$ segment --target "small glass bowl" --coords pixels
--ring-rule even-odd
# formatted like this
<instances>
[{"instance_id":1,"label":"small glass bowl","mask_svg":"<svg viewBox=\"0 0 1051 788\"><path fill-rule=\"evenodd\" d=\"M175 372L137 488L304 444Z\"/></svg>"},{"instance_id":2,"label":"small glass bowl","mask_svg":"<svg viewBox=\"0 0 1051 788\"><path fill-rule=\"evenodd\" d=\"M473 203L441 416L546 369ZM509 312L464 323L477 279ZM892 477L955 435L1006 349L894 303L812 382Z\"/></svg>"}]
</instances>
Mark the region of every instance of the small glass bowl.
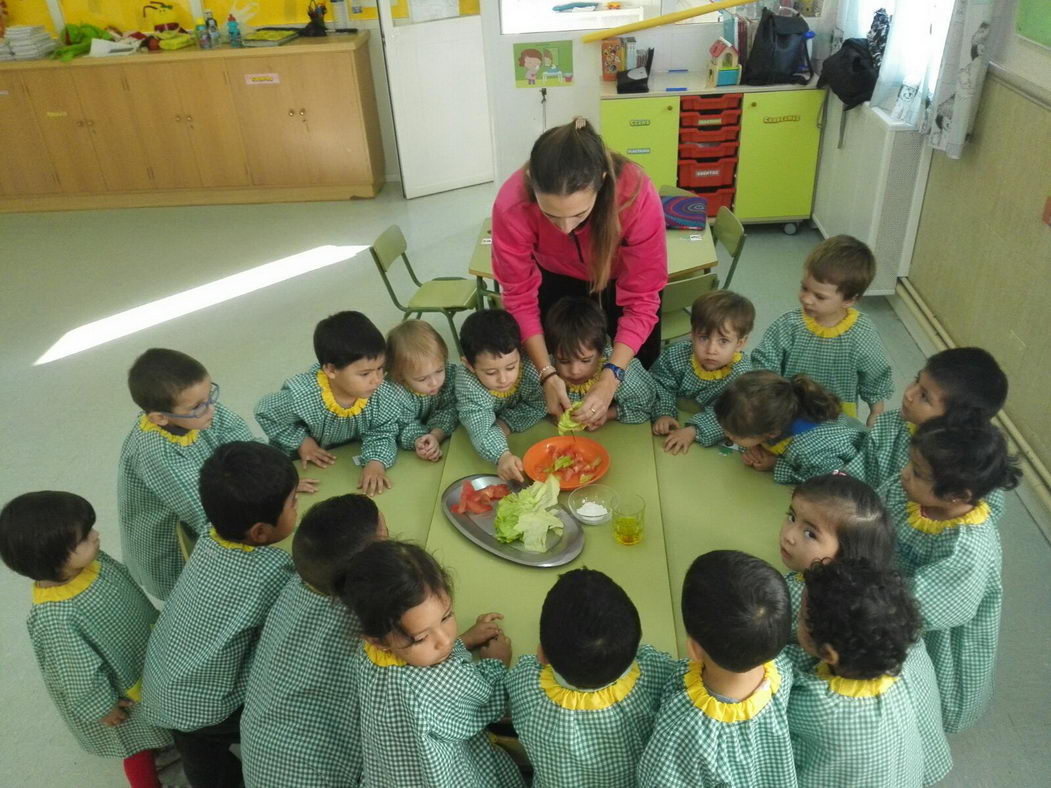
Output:
<instances>
[{"instance_id":1,"label":"small glass bowl","mask_svg":"<svg viewBox=\"0 0 1051 788\"><path fill-rule=\"evenodd\" d=\"M587 525L600 525L610 521L617 499L616 492L610 487L599 484L592 484L573 491L568 498L568 506L571 514L580 522ZM588 503L592 503L600 505L605 509L605 513L596 515L581 514L579 509Z\"/></svg>"}]
</instances>

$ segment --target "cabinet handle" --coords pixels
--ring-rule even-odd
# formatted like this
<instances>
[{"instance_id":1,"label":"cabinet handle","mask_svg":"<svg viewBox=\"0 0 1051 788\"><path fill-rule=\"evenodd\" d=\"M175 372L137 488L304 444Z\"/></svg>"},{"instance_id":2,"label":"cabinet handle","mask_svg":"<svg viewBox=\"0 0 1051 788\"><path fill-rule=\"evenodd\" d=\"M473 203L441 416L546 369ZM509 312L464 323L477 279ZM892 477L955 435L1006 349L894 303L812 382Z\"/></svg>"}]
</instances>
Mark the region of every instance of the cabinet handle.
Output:
<instances>
[{"instance_id":1,"label":"cabinet handle","mask_svg":"<svg viewBox=\"0 0 1051 788\"><path fill-rule=\"evenodd\" d=\"M758 106L758 102L754 101L752 101L751 103L750 101L750 106L753 107L753 108Z\"/></svg>"},{"instance_id":2,"label":"cabinet handle","mask_svg":"<svg viewBox=\"0 0 1051 788\"><path fill-rule=\"evenodd\" d=\"M300 108L299 115L301 116L305 116L305 109Z\"/></svg>"},{"instance_id":3,"label":"cabinet handle","mask_svg":"<svg viewBox=\"0 0 1051 788\"><path fill-rule=\"evenodd\" d=\"M86 124L89 127L93 127L94 125L94 121L92 120L88 120L87 119Z\"/></svg>"},{"instance_id":4,"label":"cabinet handle","mask_svg":"<svg viewBox=\"0 0 1051 788\"><path fill-rule=\"evenodd\" d=\"M288 115L289 113L289 117L294 117L295 113L294 109L290 109Z\"/></svg>"},{"instance_id":5,"label":"cabinet handle","mask_svg":"<svg viewBox=\"0 0 1051 788\"><path fill-rule=\"evenodd\" d=\"M175 115L175 122L181 122L182 118L181 115L177 115L179 114Z\"/></svg>"},{"instance_id":6,"label":"cabinet handle","mask_svg":"<svg viewBox=\"0 0 1051 788\"><path fill-rule=\"evenodd\" d=\"M186 116L186 120L188 123L192 123L194 121L193 120L192 116L188 115Z\"/></svg>"},{"instance_id":7,"label":"cabinet handle","mask_svg":"<svg viewBox=\"0 0 1051 788\"><path fill-rule=\"evenodd\" d=\"M673 111L674 109L674 107L672 106L668 106L666 109L669 111Z\"/></svg>"},{"instance_id":8,"label":"cabinet handle","mask_svg":"<svg viewBox=\"0 0 1051 788\"><path fill-rule=\"evenodd\" d=\"M84 127L85 124L83 120L79 120L77 121L76 122L76 126L79 127Z\"/></svg>"}]
</instances>

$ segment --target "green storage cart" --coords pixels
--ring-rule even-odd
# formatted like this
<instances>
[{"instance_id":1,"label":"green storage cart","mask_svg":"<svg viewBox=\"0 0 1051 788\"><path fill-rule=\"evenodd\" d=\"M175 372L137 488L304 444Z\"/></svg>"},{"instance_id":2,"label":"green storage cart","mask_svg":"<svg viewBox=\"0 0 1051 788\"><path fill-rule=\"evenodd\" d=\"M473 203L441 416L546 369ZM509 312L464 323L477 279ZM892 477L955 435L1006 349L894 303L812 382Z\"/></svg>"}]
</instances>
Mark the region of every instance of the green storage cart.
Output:
<instances>
[{"instance_id":1,"label":"green storage cart","mask_svg":"<svg viewBox=\"0 0 1051 788\"><path fill-rule=\"evenodd\" d=\"M642 166L656 187L675 185L677 181L677 153L679 118L679 96L664 96L662 97L630 98L601 101L601 132L607 146Z\"/></svg>"}]
</instances>

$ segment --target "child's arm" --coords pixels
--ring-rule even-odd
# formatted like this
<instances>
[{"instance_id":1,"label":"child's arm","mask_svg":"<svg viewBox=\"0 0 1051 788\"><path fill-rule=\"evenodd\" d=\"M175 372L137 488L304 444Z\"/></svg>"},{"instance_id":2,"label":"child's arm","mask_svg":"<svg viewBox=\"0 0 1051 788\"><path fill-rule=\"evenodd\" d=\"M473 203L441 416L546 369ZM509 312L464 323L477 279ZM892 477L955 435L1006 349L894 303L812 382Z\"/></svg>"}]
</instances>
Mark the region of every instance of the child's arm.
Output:
<instances>
[{"instance_id":1,"label":"child's arm","mask_svg":"<svg viewBox=\"0 0 1051 788\"><path fill-rule=\"evenodd\" d=\"M407 450L415 449L417 440L428 432L427 428L420 417L418 398L399 385L394 385L399 405L398 430L397 444L400 449Z\"/></svg>"},{"instance_id":2,"label":"child's arm","mask_svg":"<svg viewBox=\"0 0 1051 788\"><path fill-rule=\"evenodd\" d=\"M497 659L482 659L477 662L457 658L455 654L442 669L440 685L429 688L428 697L421 698L420 712L428 715L430 734L440 741L457 742L470 739L485 729L487 725L505 716L508 704L506 685L507 667ZM431 707L428 711L424 703Z\"/></svg>"},{"instance_id":3,"label":"child's arm","mask_svg":"<svg viewBox=\"0 0 1051 788\"><path fill-rule=\"evenodd\" d=\"M538 374L532 363L522 360L522 376L518 393L518 402L513 406L503 411L500 416L507 424L513 432L523 432L541 421L547 414L546 402L541 388L538 381Z\"/></svg>"},{"instance_id":4,"label":"child's arm","mask_svg":"<svg viewBox=\"0 0 1051 788\"><path fill-rule=\"evenodd\" d=\"M180 456L167 456L159 444L149 447L158 451L144 451L140 453L139 472L144 484L161 502L163 506L200 536L208 532L208 520L200 501L199 485L200 465L186 460Z\"/></svg>"},{"instance_id":5,"label":"child's arm","mask_svg":"<svg viewBox=\"0 0 1051 788\"><path fill-rule=\"evenodd\" d=\"M920 608L925 631L944 630L963 625L974 619L989 586L989 576L1000 564L1000 549L995 543L997 537L990 522L982 525L961 527L951 554L935 562L919 567L913 576L913 591Z\"/></svg>"},{"instance_id":6,"label":"child's arm","mask_svg":"<svg viewBox=\"0 0 1051 788\"><path fill-rule=\"evenodd\" d=\"M614 396L617 411L616 420L626 424L635 424L649 421L657 399L657 388L653 379L643 366L637 359L633 359L626 371L625 377Z\"/></svg>"},{"instance_id":7,"label":"child's arm","mask_svg":"<svg viewBox=\"0 0 1051 788\"><path fill-rule=\"evenodd\" d=\"M784 375L785 361L791 346L791 334L786 320L794 317L797 313L793 311L779 318L767 328L759 344L750 353L751 369L764 369L773 371L780 375Z\"/></svg>"},{"instance_id":8,"label":"child's arm","mask_svg":"<svg viewBox=\"0 0 1051 788\"><path fill-rule=\"evenodd\" d=\"M679 353L678 345L673 345L663 350L649 372L655 388L655 396L653 410L651 416L655 424L663 417L671 420L671 424L664 423L666 427L673 429L679 427L678 420L677 394L679 383L679 377L673 369L673 354ZM656 434L667 434L667 431L655 431Z\"/></svg>"},{"instance_id":9,"label":"child's arm","mask_svg":"<svg viewBox=\"0 0 1051 788\"><path fill-rule=\"evenodd\" d=\"M858 356L858 397L870 406L870 414L867 421L867 426L872 427L876 418L884 411L884 401L892 397L894 390L892 371L884 347L875 329L871 328L861 339Z\"/></svg>"},{"instance_id":10,"label":"child's arm","mask_svg":"<svg viewBox=\"0 0 1051 788\"><path fill-rule=\"evenodd\" d=\"M286 386L280 390L266 395L257 403L254 414L257 421L271 444L293 456L297 454L301 446L310 435L308 427L295 411L294 406L293 394Z\"/></svg>"},{"instance_id":11,"label":"child's arm","mask_svg":"<svg viewBox=\"0 0 1051 788\"><path fill-rule=\"evenodd\" d=\"M464 370L459 370L456 389L457 405L459 420L466 428L473 446L481 457L491 463L496 464L504 453L509 451L506 437L496 424L495 412L490 397L478 382Z\"/></svg>"},{"instance_id":12,"label":"child's arm","mask_svg":"<svg viewBox=\"0 0 1051 788\"><path fill-rule=\"evenodd\" d=\"M458 425L455 391L455 367L451 364L446 364L446 381L436 397L430 417L427 422L427 428L430 433L439 430L447 437L453 433Z\"/></svg>"},{"instance_id":13,"label":"child's arm","mask_svg":"<svg viewBox=\"0 0 1051 788\"><path fill-rule=\"evenodd\" d=\"M384 384L371 396L369 404L371 411L363 430L361 456L364 464L361 478L358 485L366 495L380 494L385 489L390 488L391 484L385 473L395 462L397 454L397 440L400 411L397 397L391 386Z\"/></svg>"},{"instance_id":14,"label":"child's arm","mask_svg":"<svg viewBox=\"0 0 1051 788\"><path fill-rule=\"evenodd\" d=\"M696 434L695 441L704 446L713 446L721 442L725 436L724 431L715 416L714 407L709 405L704 407L689 420L688 424L695 429Z\"/></svg>"}]
</instances>

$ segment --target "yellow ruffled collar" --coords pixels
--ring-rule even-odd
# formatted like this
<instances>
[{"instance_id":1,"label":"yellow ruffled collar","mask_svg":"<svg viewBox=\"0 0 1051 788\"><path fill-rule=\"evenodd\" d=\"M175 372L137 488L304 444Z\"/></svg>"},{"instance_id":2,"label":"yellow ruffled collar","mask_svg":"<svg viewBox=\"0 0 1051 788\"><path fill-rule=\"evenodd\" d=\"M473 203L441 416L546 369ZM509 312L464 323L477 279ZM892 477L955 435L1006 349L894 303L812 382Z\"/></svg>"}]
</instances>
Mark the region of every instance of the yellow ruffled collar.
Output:
<instances>
[{"instance_id":1,"label":"yellow ruffled collar","mask_svg":"<svg viewBox=\"0 0 1051 788\"><path fill-rule=\"evenodd\" d=\"M198 429L193 429L182 435L176 435L151 422L145 414L141 414L139 421L139 429L144 432L157 432L159 435L173 444L185 447L191 445L198 439L200 432Z\"/></svg>"},{"instance_id":2,"label":"yellow ruffled collar","mask_svg":"<svg viewBox=\"0 0 1051 788\"><path fill-rule=\"evenodd\" d=\"M858 320L860 314L856 308L849 308L846 316L834 326L827 327L820 324L801 310L800 312L805 327L813 334L822 338L834 338L840 336L850 330Z\"/></svg>"},{"instance_id":3,"label":"yellow ruffled collar","mask_svg":"<svg viewBox=\"0 0 1051 788\"><path fill-rule=\"evenodd\" d=\"M637 662L633 662L631 666L625 674L611 684L597 690L586 690L574 689L564 686L558 682L553 669L550 665L544 666L539 677L540 686L551 701L561 707L569 710L594 711L608 708L625 699L632 691L640 675L640 668Z\"/></svg>"},{"instance_id":4,"label":"yellow ruffled collar","mask_svg":"<svg viewBox=\"0 0 1051 788\"><path fill-rule=\"evenodd\" d=\"M714 370L706 370L697 359L696 356L691 354L691 361L693 372L698 379L706 381L714 381L723 379L732 373L734 367L743 357L742 352L736 352L733 357L730 363Z\"/></svg>"},{"instance_id":5,"label":"yellow ruffled collar","mask_svg":"<svg viewBox=\"0 0 1051 788\"><path fill-rule=\"evenodd\" d=\"M316 377L321 394L322 400L328 410L334 414L341 417L351 417L359 415L364 409L368 402L368 398L358 398L353 405L348 408L344 407L337 402L331 388L331 383L323 370L318 370Z\"/></svg>"},{"instance_id":6,"label":"yellow ruffled collar","mask_svg":"<svg viewBox=\"0 0 1051 788\"><path fill-rule=\"evenodd\" d=\"M405 666L409 663L390 652L373 645L367 641L363 641L363 646L365 654L372 663L379 667Z\"/></svg>"},{"instance_id":7,"label":"yellow ruffled collar","mask_svg":"<svg viewBox=\"0 0 1051 788\"><path fill-rule=\"evenodd\" d=\"M604 355L600 362L599 369L590 379L581 384L567 384L567 391L572 394L583 396L587 394L600 377L603 371L603 367L607 360Z\"/></svg>"},{"instance_id":8,"label":"yellow ruffled collar","mask_svg":"<svg viewBox=\"0 0 1051 788\"><path fill-rule=\"evenodd\" d=\"M34 604L63 601L71 599L84 591L92 585L98 577L100 572L100 562L96 559L87 566L75 577L65 584L54 586L44 587L34 584L32 594L32 600Z\"/></svg>"},{"instance_id":9,"label":"yellow ruffled collar","mask_svg":"<svg viewBox=\"0 0 1051 788\"><path fill-rule=\"evenodd\" d=\"M831 691L842 696L856 698L864 698L877 697L887 691L901 677L889 675L884 675L874 679L850 679L833 674L828 663L820 662L816 669L816 676L827 682Z\"/></svg>"},{"instance_id":10,"label":"yellow ruffled collar","mask_svg":"<svg viewBox=\"0 0 1051 788\"><path fill-rule=\"evenodd\" d=\"M911 436L915 436L916 433L919 427L919 425L908 421L904 421L905 426Z\"/></svg>"},{"instance_id":11,"label":"yellow ruffled collar","mask_svg":"<svg viewBox=\"0 0 1051 788\"><path fill-rule=\"evenodd\" d=\"M211 538L222 547L226 549L240 550L244 552L252 552L255 548L255 546L228 540L220 536L214 527L209 532Z\"/></svg>"},{"instance_id":12,"label":"yellow ruffled collar","mask_svg":"<svg viewBox=\"0 0 1051 788\"><path fill-rule=\"evenodd\" d=\"M522 377L522 371L520 367L518 376L513 386L506 391L498 392L487 388L488 393L493 396L501 399L505 399L511 397L518 391Z\"/></svg>"},{"instance_id":13,"label":"yellow ruffled collar","mask_svg":"<svg viewBox=\"0 0 1051 788\"><path fill-rule=\"evenodd\" d=\"M781 676L773 661L763 664L765 679L747 699L734 703L727 703L719 700L710 694L704 685L702 677L703 664L692 659L684 676L684 685L691 702L708 717L726 723L742 722L751 719L764 708L779 689L781 681Z\"/></svg>"},{"instance_id":14,"label":"yellow ruffled collar","mask_svg":"<svg viewBox=\"0 0 1051 788\"><path fill-rule=\"evenodd\" d=\"M792 441L795 436L789 436L772 445L763 444L766 449L773 454L779 456L783 455L787 450Z\"/></svg>"},{"instance_id":15,"label":"yellow ruffled collar","mask_svg":"<svg viewBox=\"0 0 1051 788\"><path fill-rule=\"evenodd\" d=\"M923 516L920 505L912 501L906 502L907 520L908 524L915 530L932 535L938 535L950 528L966 525L980 525L988 520L990 512L988 504L983 499L971 510L962 516L946 520L934 520Z\"/></svg>"}]
</instances>

